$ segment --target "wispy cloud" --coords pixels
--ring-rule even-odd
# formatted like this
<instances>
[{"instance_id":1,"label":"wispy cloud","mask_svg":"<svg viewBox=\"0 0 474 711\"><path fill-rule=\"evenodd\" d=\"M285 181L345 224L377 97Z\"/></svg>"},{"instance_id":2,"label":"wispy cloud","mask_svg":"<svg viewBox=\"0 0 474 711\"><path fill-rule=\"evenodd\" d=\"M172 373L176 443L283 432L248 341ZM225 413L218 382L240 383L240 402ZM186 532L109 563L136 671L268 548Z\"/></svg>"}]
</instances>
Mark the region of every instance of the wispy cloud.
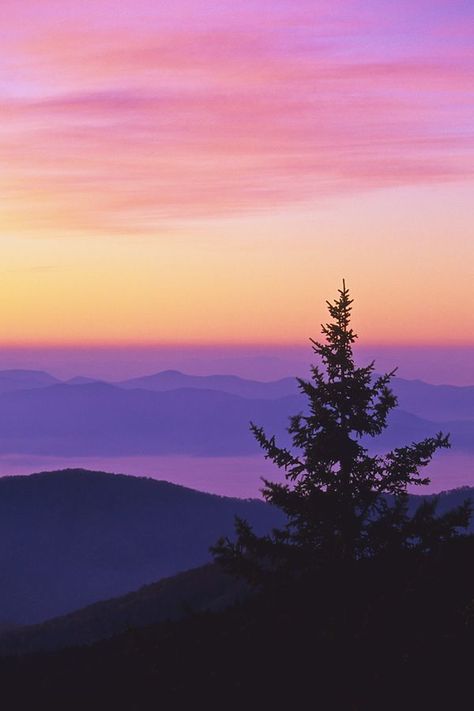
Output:
<instances>
[{"instance_id":1,"label":"wispy cloud","mask_svg":"<svg viewBox=\"0 0 474 711\"><path fill-rule=\"evenodd\" d=\"M436 49L431 40L441 29L436 21L426 39L396 53L397 28L387 29L383 13L359 18L322 3L318 15L307 2L294 12L288 3L276 3L274 12L261 0L251 18L235 20L230 9L207 24L159 23L148 2L125 3L129 22L114 24L110 2L100 2L101 12L85 14L79 26L58 4L48 0L40 32L12 33L0 75L0 158L1 222L10 231L83 231L96 233L156 230L163 221L259 210L316 198L323 194L471 178L473 144L467 91L472 81L472 56L467 45L455 41L463 19L453 16L443 44ZM190 12L194 3L182 3Z\"/></svg>"}]
</instances>

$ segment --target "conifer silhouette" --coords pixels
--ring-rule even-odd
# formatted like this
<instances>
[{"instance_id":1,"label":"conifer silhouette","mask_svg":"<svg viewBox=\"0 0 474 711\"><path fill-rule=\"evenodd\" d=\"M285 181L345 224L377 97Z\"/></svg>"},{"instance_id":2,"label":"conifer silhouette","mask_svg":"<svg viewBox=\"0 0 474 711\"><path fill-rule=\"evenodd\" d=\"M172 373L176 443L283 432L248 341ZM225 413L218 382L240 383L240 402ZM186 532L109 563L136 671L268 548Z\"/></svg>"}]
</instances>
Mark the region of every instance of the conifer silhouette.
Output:
<instances>
[{"instance_id":1,"label":"conifer silhouette","mask_svg":"<svg viewBox=\"0 0 474 711\"><path fill-rule=\"evenodd\" d=\"M331 322L322 326L325 343L310 339L322 366L311 366L311 380L298 379L299 391L308 398L306 411L290 417L291 448L281 447L256 424L251 423L251 430L268 458L284 471L286 483L276 483L264 479L263 495L266 501L281 509L287 516L286 526L262 537L257 536L246 521L236 518L236 539L221 538L212 549L216 561L232 572L256 584L279 576L298 575L325 565L375 557L408 549L427 554L441 543L458 535L459 529L468 526L471 510L470 501L440 517L436 515L437 498L427 499L412 513L406 487L427 485L431 481L419 471L428 464L436 450L450 447L449 436L440 432L419 442L395 449L384 455L369 453L365 441L380 434L387 425L387 415L398 403L389 385L396 370L376 377L374 361L365 367L357 367L354 361L353 345L357 337L350 325L353 301L344 282L334 303L327 302Z\"/></svg>"}]
</instances>

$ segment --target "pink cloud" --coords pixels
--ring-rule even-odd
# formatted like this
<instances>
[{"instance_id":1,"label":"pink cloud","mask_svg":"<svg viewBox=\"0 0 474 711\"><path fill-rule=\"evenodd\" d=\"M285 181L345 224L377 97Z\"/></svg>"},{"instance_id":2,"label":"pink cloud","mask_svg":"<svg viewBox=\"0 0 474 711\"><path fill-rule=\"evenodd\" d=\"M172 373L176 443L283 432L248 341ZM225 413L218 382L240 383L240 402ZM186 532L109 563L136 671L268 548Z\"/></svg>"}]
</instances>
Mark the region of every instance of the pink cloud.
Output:
<instances>
[{"instance_id":1,"label":"pink cloud","mask_svg":"<svg viewBox=\"0 0 474 711\"><path fill-rule=\"evenodd\" d=\"M469 130L470 108L466 99L471 80L472 56L454 46L438 51L380 59L380 36L358 42L374 24L328 14L327 4L312 26L301 23L301 14L310 12L311 4L301 4L300 13L292 15L285 2L274 6L288 14L262 13L260 26L253 21L224 27L179 25L168 27L142 21L150 6L143 4L138 26L112 21L106 1L86 32L67 19L57 28L51 20L58 6L48 0L49 13L37 37L30 27L26 36L10 42L7 71L0 68L0 159L6 167L0 186L7 197L4 213L12 221L32 228L119 231L156 229L162 220L254 210L316 198L319 194L471 178L473 139Z\"/></svg>"}]
</instances>

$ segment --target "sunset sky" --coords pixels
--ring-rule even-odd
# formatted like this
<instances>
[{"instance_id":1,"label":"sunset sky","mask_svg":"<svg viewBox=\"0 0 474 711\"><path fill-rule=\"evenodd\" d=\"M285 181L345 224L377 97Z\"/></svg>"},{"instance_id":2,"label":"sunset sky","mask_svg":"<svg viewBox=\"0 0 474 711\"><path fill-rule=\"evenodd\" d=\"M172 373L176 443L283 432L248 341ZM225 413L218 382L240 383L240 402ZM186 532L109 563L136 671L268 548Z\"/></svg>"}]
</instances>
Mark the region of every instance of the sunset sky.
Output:
<instances>
[{"instance_id":1,"label":"sunset sky","mask_svg":"<svg viewBox=\"0 0 474 711\"><path fill-rule=\"evenodd\" d=\"M4 346L191 344L299 344L316 331L325 314L324 304L345 278L356 300L355 326L366 344L468 346L474 343L473 290L474 279L473 186L474 5L471 0L248 0L173 0L9 0L0 4L0 204L1 280L0 344Z\"/></svg>"}]
</instances>

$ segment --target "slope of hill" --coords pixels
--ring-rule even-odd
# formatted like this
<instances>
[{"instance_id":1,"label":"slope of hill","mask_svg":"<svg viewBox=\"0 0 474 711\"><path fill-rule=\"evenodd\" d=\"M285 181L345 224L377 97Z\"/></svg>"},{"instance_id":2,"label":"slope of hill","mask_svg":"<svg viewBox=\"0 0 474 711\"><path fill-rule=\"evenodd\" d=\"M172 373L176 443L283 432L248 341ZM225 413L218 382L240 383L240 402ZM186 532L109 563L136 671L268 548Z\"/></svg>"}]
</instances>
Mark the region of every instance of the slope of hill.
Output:
<instances>
[{"instance_id":1,"label":"slope of hill","mask_svg":"<svg viewBox=\"0 0 474 711\"><path fill-rule=\"evenodd\" d=\"M352 568L303 581L265 596L253 596L225 611L198 613L187 618L131 630L90 646L28 656L0 658L0 681L3 699L11 699L9 709L45 708L52 710L95 708L149 711L156 708L177 709L194 708L197 700L207 708L307 708L309 699L315 699L316 707L330 711L345 709L368 711L410 709L467 709L472 693L472 652L474 640L472 601L474 587L473 538L451 542L430 557L400 557L356 564Z\"/></svg>"},{"instance_id":2,"label":"slope of hill","mask_svg":"<svg viewBox=\"0 0 474 711\"><path fill-rule=\"evenodd\" d=\"M375 439L367 438L368 447L374 447L378 450L402 446L412 441L416 441L431 436L440 431L450 434L450 440L453 450L474 453L474 420L433 421L425 419L399 409L396 409L388 415L388 427Z\"/></svg>"},{"instance_id":3,"label":"slope of hill","mask_svg":"<svg viewBox=\"0 0 474 711\"><path fill-rule=\"evenodd\" d=\"M135 592L109 600L98 602L64 616L57 617L35 625L0 630L0 655L37 652L89 644L121 633L133 628L137 628L169 620L177 619L208 610L221 610L247 595L247 589L244 584L225 574L214 565L208 564L140 588Z\"/></svg>"},{"instance_id":4,"label":"slope of hill","mask_svg":"<svg viewBox=\"0 0 474 711\"><path fill-rule=\"evenodd\" d=\"M0 371L0 393L13 392L11 391L46 387L60 382L58 379L46 372L35 370L10 369Z\"/></svg>"},{"instance_id":5,"label":"slope of hill","mask_svg":"<svg viewBox=\"0 0 474 711\"><path fill-rule=\"evenodd\" d=\"M0 623L30 624L77 609L88 604L132 591L145 584L206 563L210 558L208 547L221 535L232 534L235 514L247 518L261 531L268 530L281 520L281 514L262 502L217 497L156 480L80 470L67 470L20 477L0 478Z\"/></svg>"},{"instance_id":6,"label":"slope of hill","mask_svg":"<svg viewBox=\"0 0 474 711\"><path fill-rule=\"evenodd\" d=\"M435 421L464 420L474 420L474 386L435 385L426 383L420 380L406 380L396 377L392 383L393 389L397 396L400 408L420 417Z\"/></svg>"}]
</instances>

